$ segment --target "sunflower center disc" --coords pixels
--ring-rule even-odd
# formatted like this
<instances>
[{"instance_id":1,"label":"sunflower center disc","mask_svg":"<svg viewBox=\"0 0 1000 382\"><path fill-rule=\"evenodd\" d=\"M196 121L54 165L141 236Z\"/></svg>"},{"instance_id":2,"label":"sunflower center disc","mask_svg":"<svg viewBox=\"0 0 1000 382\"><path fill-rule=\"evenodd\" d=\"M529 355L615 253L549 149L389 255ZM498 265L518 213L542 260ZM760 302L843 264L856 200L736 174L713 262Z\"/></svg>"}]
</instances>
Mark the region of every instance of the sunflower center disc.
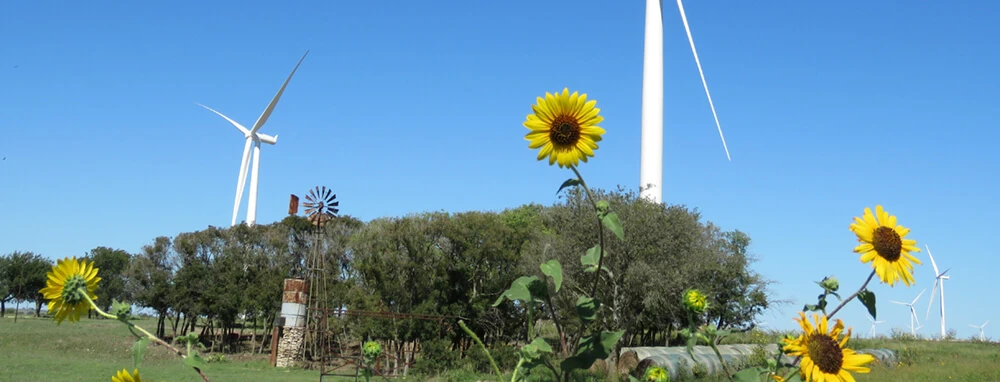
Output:
<instances>
[{"instance_id":1,"label":"sunflower center disc","mask_svg":"<svg viewBox=\"0 0 1000 382\"><path fill-rule=\"evenodd\" d=\"M873 235L873 246L879 256L891 262L898 260L901 254L902 246L902 242L900 236L896 233L894 229L885 226L881 226L876 228Z\"/></svg>"},{"instance_id":2,"label":"sunflower center disc","mask_svg":"<svg viewBox=\"0 0 1000 382\"><path fill-rule=\"evenodd\" d=\"M828 335L824 334L816 333L810 336L807 347L809 356L821 371L828 374L836 374L840 371L843 361L843 354L837 342Z\"/></svg>"},{"instance_id":3,"label":"sunflower center disc","mask_svg":"<svg viewBox=\"0 0 1000 382\"><path fill-rule=\"evenodd\" d=\"M578 122L573 118L563 116L559 116L553 121L550 133L550 139L558 145L566 146L575 145L579 139L580 135L580 128Z\"/></svg>"},{"instance_id":4,"label":"sunflower center disc","mask_svg":"<svg viewBox=\"0 0 1000 382\"><path fill-rule=\"evenodd\" d=\"M70 276L69 276L65 282L62 293L62 300L67 304L73 305L84 300L84 296L82 290L86 288L86 280L80 275L75 274Z\"/></svg>"}]
</instances>

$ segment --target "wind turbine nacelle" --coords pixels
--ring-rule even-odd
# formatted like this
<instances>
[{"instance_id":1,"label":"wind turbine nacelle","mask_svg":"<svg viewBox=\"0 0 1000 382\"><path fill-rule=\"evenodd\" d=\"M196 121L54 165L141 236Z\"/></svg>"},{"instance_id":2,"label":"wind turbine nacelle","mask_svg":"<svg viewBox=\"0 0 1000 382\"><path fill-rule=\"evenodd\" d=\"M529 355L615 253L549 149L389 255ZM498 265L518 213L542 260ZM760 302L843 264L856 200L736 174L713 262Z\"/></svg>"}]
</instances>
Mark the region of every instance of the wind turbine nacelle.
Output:
<instances>
[{"instance_id":1,"label":"wind turbine nacelle","mask_svg":"<svg viewBox=\"0 0 1000 382\"><path fill-rule=\"evenodd\" d=\"M274 137L264 134L257 133L257 137L261 142L273 145L275 145L277 141L278 137L277 135L273 136Z\"/></svg>"}]
</instances>

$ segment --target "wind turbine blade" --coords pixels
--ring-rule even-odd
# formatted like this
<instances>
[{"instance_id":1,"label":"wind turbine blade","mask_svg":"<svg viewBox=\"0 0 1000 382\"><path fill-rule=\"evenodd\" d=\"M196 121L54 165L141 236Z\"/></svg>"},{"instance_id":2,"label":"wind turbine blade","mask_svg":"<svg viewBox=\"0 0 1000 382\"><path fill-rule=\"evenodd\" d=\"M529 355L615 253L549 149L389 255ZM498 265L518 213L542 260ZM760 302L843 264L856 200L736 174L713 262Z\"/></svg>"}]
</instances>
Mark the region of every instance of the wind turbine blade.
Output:
<instances>
[{"instance_id":1,"label":"wind turbine blade","mask_svg":"<svg viewBox=\"0 0 1000 382\"><path fill-rule=\"evenodd\" d=\"M936 294L937 290L938 284L941 280L936 278L935 281L934 287L932 289L932 295L930 296L929 303L926 316L925 315L925 319L929 319L929 313L934 302L934 298Z\"/></svg>"},{"instance_id":2,"label":"wind turbine blade","mask_svg":"<svg viewBox=\"0 0 1000 382\"><path fill-rule=\"evenodd\" d=\"M940 277L945 275L948 271L950 271L951 268L949 268L939 274L937 277L940 278Z\"/></svg>"},{"instance_id":3,"label":"wind turbine blade","mask_svg":"<svg viewBox=\"0 0 1000 382\"><path fill-rule=\"evenodd\" d=\"M682 0L677 0L677 4L679 9L682 21L688 38L696 64L699 71L712 113L720 135L728 160L731 161L731 159L723 133L709 90L697 52L683 6Z\"/></svg>"},{"instance_id":4,"label":"wind turbine blade","mask_svg":"<svg viewBox=\"0 0 1000 382\"><path fill-rule=\"evenodd\" d=\"M934 259L928 246L925 243L925 248L927 249L928 255L932 263L932 266L934 270L936 277L940 275L939 272L938 268Z\"/></svg>"},{"instance_id":5,"label":"wind turbine blade","mask_svg":"<svg viewBox=\"0 0 1000 382\"><path fill-rule=\"evenodd\" d=\"M911 305L916 303L916 302L926 290L927 289L925 289L921 291L913 301L911 304Z\"/></svg>"},{"instance_id":6,"label":"wind turbine blade","mask_svg":"<svg viewBox=\"0 0 1000 382\"><path fill-rule=\"evenodd\" d=\"M255 123L251 129L251 133L255 133L262 127L269 117L279 100L284 90L299 66L309 52L308 50L302 57L274 97L268 106Z\"/></svg>"},{"instance_id":7,"label":"wind turbine blade","mask_svg":"<svg viewBox=\"0 0 1000 382\"><path fill-rule=\"evenodd\" d=\"M902 305L910 305L907 303L901 302L889 300L889 302L890 302Z\"/></svg>"},{"instance_id":8,"label":"wind turbine blade","mask_svg":"<svg viewBox=\"0 0 1000 382\"><path fill-rule=\"evenodd\" d=\"M237 217L240 204L244 189L248 167L250 150L253 143L253 141L249 136L246 140L242 158L234 205L232 221L232 225L236 226Z\"/></svg>"},{"instance_id":9,"label":"wind turbine blade","mask_svg":"<svg viewBox=\"0 0 1000 382\"><path fill-rule=\"evenodd\" d=\"M235 121L215 110L206 106L196 102L196 104L220 116L225 119L237 128L246 136L250 134L248 129L243 126Z\"/></svg>"},{"instance_id":10,"label":"wind turbine blade","mask_svg":"<svg viewBox=\"0 0 1000 382\"><path fill-rule=\"evenodd\" d=\"M988 320L981 326L984 327L989 323L989 320Z\"/></svg>"}]
</instances>

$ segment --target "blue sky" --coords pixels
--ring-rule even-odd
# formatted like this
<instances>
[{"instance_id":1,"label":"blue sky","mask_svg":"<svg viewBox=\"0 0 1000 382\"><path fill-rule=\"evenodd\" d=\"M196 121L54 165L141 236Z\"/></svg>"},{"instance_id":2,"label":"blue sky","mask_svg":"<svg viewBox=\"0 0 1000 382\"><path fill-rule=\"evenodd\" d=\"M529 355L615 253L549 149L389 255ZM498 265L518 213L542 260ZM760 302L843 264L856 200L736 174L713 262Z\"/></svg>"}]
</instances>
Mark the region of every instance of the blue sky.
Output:
<instances>
[{"instance_id":1,"label":"blue sky","mask_svg":"<svg viewBox=\"0 0 1000 382\"><path fill-rule=\"evenodd\" d=\"M263 146L258 222L268 223L285 217L288 196L321 184L336 190L343 212L365 220L422 211L500 210L532 202L553 204L555 188L572 173L535 160L521 124L536 96L570 87L598 100L607 132L594 159L580 169L593 187L638 186L644 5L641 1L384 1L195 2L141 3L0 2L0 82L0 157L0 253L28 249L52 257L79 255L100 244L136 252L155 237L229 224L243 139L236 128L194 104L200 102L251 126L301 55L310 50L262 133L280 135L277 146ZM908 227L920 246L929 245L943 267L953 267L947 286L948 325L965 338L979 332L967 325L1000 319L1000 308L987 299L1000 293L994 278L993 223L1000 210L993 197L1000 162L991 154L999 137L995 117L1000 58L993 46L1000 31L1000 5L992 2L781 2L688 1L685 8L733 159L726 161L674 1L664 1L665 99L664 200L699 208L706 220L751 234L758 272L778 281L776 297L795 301L760 318L773 328L793 328L793 313L819 292L812 281L832 274L840 278L845 294L861 284L870 270L851 251L856 242L847 225L867 207L882 204ZM915 287L873 285L879 299L880 332L909 325L907 309L884 300L910 300L927 287L917 306L925 334L938 333L938 318L924 319L934 275L923 251ZM852 304L838 316L860 333L871 327L860 304Z\"/></svg>"}]
</instances>

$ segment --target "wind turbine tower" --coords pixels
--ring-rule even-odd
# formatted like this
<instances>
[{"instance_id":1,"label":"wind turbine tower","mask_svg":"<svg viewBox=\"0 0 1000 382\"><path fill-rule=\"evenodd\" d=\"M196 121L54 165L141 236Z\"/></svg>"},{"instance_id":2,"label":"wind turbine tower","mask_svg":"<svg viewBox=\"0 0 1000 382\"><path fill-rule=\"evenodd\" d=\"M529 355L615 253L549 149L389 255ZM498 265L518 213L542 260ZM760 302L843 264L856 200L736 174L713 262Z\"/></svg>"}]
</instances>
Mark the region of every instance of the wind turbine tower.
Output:
<instances>
[{"instance_id":1,"label":"wind turbine tower","mask_svg":"<svg viewBox=\"0 0 1000 382\"><path fill-rule=\"evenodd\" d=\"M663 90L663 29L662 0L646 0L643 73L641 125L640 178L640 195L656 203L662 202L663 186L663 137L664 133L663 118L664 99ZM728 159L731 160L722 130L709 91L683 7L682 0L677 0L677 5L698 70Z\"/></svg>"},{"instance_id":2,"label":"wind turbine tower","mask_svg":"<svg viewBox=\"0 0 1000 382\"><path fill-rule=\"evenodd\" d=\"M944 285L944 280L950 279L950 276L945 275L950 269L940 272L930 251L928 246L925 245L935 273L935 282L929 304L927 314L925 318L929 318L929 313L934 301L934 296L937 291L936 287L940 289L940 311L941 339L946 338L945 309Z\"/></svg>"},{"instance_id":3,"label":"wind turbine tower","mask_svg":"<svg viewBox=\"0 0 1000 382\"><path fill-rule=\"evenodd\" d=\"M250 186L246 221L249 226L254 226L256 219L258 179L260 155L260 146L262 142L272 145L276 144L278 136L270 136L259 132L271 114L290 80L301 63L309 52L306 52L292 71L269 104L252 127L248 129L242 125L217 111L204 105L197 104L225 119L239 130L245 137L245 143L237 185L231 225L235 226L237 222L237 217L243 193L249 164L250 174ZM252 164L250 160L252 150Z\"/></svg>"},{"instance_id":4,"label":"wind turbine tower","mask_svg":"<svg viewBox=\"0 0 1000 382\"><path fill-rule=\"evenodd\" d=\"M915 330L918 329L919 321L916 314L913 306L914 306L916 302L926 290L927 289L923 289L911 303L907 303L895 301L890 301L890 302L902 305L908 306L911 314L910 321L911 319L911 334L915 335Z\"/></svg>"}]
</instances>

